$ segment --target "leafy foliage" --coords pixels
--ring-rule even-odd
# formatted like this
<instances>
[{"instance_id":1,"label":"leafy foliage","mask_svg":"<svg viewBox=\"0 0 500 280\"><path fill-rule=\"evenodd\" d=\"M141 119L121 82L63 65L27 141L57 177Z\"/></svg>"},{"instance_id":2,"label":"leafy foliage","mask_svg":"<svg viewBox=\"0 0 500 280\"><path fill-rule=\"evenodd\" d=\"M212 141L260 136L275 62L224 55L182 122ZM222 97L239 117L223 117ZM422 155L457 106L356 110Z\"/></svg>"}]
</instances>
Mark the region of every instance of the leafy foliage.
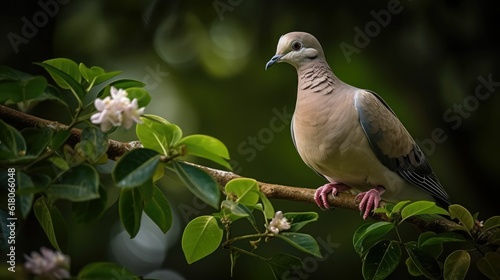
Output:
<instances>
[{"instance_id":1,"label":"leafy foliage","mask_svg":"<svg viewBox=\"0 0 500 280\"><path fill-rule=\"evenodd\" d=\"M448 211L429 201L419 201L411 203L407 201L402 201L396 204L387 204L382 208L376 209L375 213L384 213L390 220L361 225L355 233L353 239L353 245L355 250L360 256L363 262L363 278L368 279L383 279L389 276L401 261L403 250L407 255L406 264L409 274L413 276L423 276L429 279L465 279L472 261L469 250L457 249L443 257L443 246L448 243L457 243L474 248L473 250L487 250L489 247L482 246L486 235L491 234L493 230L499 226L500 219L496 216L487 220L478 233L474 231L474 219L470 212L462 206L456 204L448 206ZM445 219L439 215L446 215L458 222L451 228L455 231L449 232L437 233L430 231L420 233L417 241L403 241L398 231L398 227L406 220L413 217L430 217L434 220ZM495 279L498 272L498 266L492 264L498 253L489 251L485 256L480 258L477 262L478 269L491 279ZM493 233L486 243L498 243L498 238ZM397 239L389 239L385 237L392 231L396 232Z\"/></svg>"},{"instance_id":2,"label":"leafy foliage","mask_svg":"<svg viewBox=\"0 0 500 280\"><path fill-rule=\"evenodd\" d=\"M0 161L2 177L7 175L7 169L14 166L19 187L17 198L24 219L32 208L36 217L52 245L58 250L65 249L65 221L58 208L57 200L67 200L73 203L72 216L79 223L91 222L106 212L108 192L113 188L120 188L118 206L121 223L132 239L140 230L142 213L146 214L165 234L172 226L172 213L164 192L154 184L164 175L163 169L171 168L193 193L215 208L220 208L220 190L213 178L197 167L181 161L183 156L196 156L208 159L228 168L229 153L223 143L213 137L199 134L183 137L181 129L158 116L146 115L141 118L142 122L136 126L137 136L142 143L143 148L134 149L124 154L115 162L108 160L109 135L115 130L105 132L89 122L89 117L97 111L88 95L103 98L110 95L111 87L127 90L127 98L136 99L140 108L145 106L152 100L143 83L129 79L110 80L119 75L120 71L107 72L98 66L89 67L66 58L56 58L35 64L45 69L55 84L51 86L43 76L35 76L4 66L0 66L0 102L26 110L47 99L55 100L67 108L71 122L67 125L26 128L20 131L0 119ZM83 268L79 278L96 279L106 274L112 264L99 263ZM111 164L114 186L102 186L100 167L104 163ZM80 138L77 142L69 142L72 128L81 127ZM103 85L97 90L96 85ZM5 227L1 232L7 232ZM4 249L7 244L1 244Z\"/></svg>"},{"instance_id":3,"label":"leafy foliage","mask_svg":"<svg viewBox=\"0 0 500 280\"><path fill-rule=\"evenodd\" d=\"M77 279L93 280L104 279L124 279L137 280L142 279L124 268L116 264L107 262L98 262L89 264L83 268L78 275Z\"/></svg>"},{"instance_id":4,"label":"leafy foliage","mask_svg":"<svg viewBox=\"0 0 500 280\"><path fill-rule=\"evenodd\" d=\"M222 240L223 235L223 231L219 226L214 216L201 216L192 220L186 227L182 239L182 248L188 263L192 263L208 255L216 250Z\"/></svg>"},{"instance_id":5,"label":"leafy foliage","mask_svg":"<svg viewBox=\"0 0 500 280\"><path fill-rule=\"evenodd\" d=\"M220 211L210 216L203 216L193 219L184 230L182 241L182 246L186 259L190 263L200 260L210 254L220 245L224 248L230 250L230 257L232 261L232 270L235 265L236 255L246 254L253 257L257 257L267 262L276 277L285 273L292 273L292 268L303 267L302 260L286 254L280 254L267 258L259 255L255 252L263 240L268 241L275 238L280 239L301 251L321 258L318 242L310 235L296 232L310 222L316 221L318 217L317 213L311 212L296 212L286 213L282 216L290 223L290 227L285 231L277 234L269 230L269 221L275 213L271 203L262 194L256 181L248 178L237 178L228 182L224 187L226 199L221 202ZM254 233L232 237L232 228L239 219L245 219L255 229ZM257 225L258 216L264 216L265 228L261 229ZM252 250L246 249L236 244L245 239ZM284 265L284 260L288 260L291 262ZM226 236L226 240L222 242L222 236Z\"/></svg>"}]
</instances>

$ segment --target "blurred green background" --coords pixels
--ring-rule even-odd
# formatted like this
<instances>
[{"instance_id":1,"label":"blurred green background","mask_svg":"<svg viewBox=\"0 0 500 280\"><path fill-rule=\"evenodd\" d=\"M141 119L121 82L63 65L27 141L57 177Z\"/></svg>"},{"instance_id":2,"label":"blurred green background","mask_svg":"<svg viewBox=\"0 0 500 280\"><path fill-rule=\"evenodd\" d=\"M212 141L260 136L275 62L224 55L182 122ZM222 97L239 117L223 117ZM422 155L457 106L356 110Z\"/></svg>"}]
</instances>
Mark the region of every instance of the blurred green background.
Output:
<instances>
[{"instance_id":1,"label":"blurred green background","mask_svg":"<svg viewBox=\"0 0 500 280\"><path fill-rule=\"evenodd\" d=\"M290 65L278 65L265 72L264 65L274 55L279 36L290 31L307 31L319 38L330 65L338 77L351 84L377 92L387 101L428 156L435 172L455 203L462 204L482 219L499 214L497 190L499 176L500 134L496 131L500 117L499 68L498 11L492 5L473 1L309 1L305 2L225 0L207 1L157 1L124 0L20 1L3 2L0 12L1 18L0 63L32 73L43 74L43 70L31 62L57 57L66 57L89 66L97 65L108 71L123 70L121 77L144 81L153 99L145 112L159 115L179 125L186 134L201 133L217 137L228 146L236 173L262 181L294 186L315 188L325 182L300 161L291 141L288 115L294 111L297 74ZM228 252L221 250L203 260L188 266L180 248L180 237L185 224L197 215L211 213L215 210L201 204L175 180L163 179L160 184L167 194L176 216L175 227L165 236L145 219L138 237L130 241L117 221L116 194L110 194L110 208L100 221L82 225L72 223L69 206L61 201L61 207L66 210L69 233L66 254L71 255L73 275L86 264L95 261L116 261L137 273L163 279L230 278L230 262ZM275 240L259 252L270 257L277 249L300 256L306 264L306 272L301 279L316 279L320 277L361 279L361 261L352 248L352 234L363 221L358 213L340 209L322 212L315 205L284 201L273 201L275 208L284 211L320 211L320 220L303 230L331 245L321 248L325 258L320 260L304 255ZM18 235L19 256L49 244L32 214ZM238 259L233 279L271 279L271 271L264 262L243 256ZM63 120L62 110L50 103L42 103L30 113L47 118ZM111 137L123 141L135 140L134 132L118 130ZM479 76L495 81L489 88L485 87L475 96ZM438 143L431 138L436 129L447 139ZM393 277L408 276L403 262ZM414 229L410 225L404 229L409 239L415 236Z\"/></svg>"}]
</instances>

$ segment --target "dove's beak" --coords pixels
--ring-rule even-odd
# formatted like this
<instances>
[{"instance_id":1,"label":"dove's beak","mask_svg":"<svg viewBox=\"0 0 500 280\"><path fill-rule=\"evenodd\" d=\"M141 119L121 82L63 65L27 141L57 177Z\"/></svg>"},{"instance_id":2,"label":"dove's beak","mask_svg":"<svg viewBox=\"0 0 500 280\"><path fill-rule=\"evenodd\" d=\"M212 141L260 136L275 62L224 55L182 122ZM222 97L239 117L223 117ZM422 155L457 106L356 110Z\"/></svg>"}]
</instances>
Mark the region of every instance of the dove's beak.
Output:
<instances>
[{"instance_id":1,"label":"dove's beak","mask_svg":"<svg viewBox=\"0 0 500 280\"><path fill-rule=\"evenodd\" d=\"M280 60L284 55L282 54L277 54L271 58L271 60L266 63L265 70L266 70L272 66L274 64L279 62Z\"/></svg>"}]
</instances>

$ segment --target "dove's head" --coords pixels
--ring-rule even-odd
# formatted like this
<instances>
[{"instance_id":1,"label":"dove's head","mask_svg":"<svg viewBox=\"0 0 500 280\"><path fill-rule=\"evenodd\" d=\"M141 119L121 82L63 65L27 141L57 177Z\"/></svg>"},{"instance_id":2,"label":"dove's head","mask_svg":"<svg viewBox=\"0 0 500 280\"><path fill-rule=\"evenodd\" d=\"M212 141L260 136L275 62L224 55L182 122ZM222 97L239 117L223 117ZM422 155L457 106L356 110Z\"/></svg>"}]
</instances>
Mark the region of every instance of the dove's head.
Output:
<instances>
[{"instance_id":1,"label":"dove's head","mask_svg":"<svg viewBox=\"0 0 500 280\"><path fill-rule=\"evenodd\" d=\"M303 32L290 32L280 37L278 44L276 53L266 65L266 70L275 63L286 62L298 69L303 65L319 59L324 60L324 54L321 46L317 39L311 34Z\"/></svg>"}]
</instances>

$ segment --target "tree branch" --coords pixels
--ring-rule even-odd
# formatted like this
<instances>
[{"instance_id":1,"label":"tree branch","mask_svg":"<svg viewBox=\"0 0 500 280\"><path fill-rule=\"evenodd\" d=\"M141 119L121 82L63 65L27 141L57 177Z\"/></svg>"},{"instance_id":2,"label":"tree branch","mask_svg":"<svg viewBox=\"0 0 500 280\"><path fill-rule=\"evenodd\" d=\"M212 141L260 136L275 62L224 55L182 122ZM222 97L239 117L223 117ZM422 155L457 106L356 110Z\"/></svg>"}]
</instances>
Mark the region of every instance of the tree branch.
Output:
<instances>
[{"instance_id":1,"label":"tree branch","mask_svg":"<svg viewBox=\"0 0 500 280\"><path fill-rule=\"evenodd\" d=\"M279 199L304 202L316 204L314 199L315 189L295 187L262 182L258 182L262 193L268 198L273 199ZM438 233L442 232L446 232L458 229L458 225L454 222L445 218L428 220L417 217L411 217L406 220L415 226L421 231L433 231ZM358 205L356 201L356 195L349 193L341 192L334 198L331 196L328 197L328 203L334 208L346 209L355 211L359 211ZM233 173L191 163L188 163L203 170L212 176L218 183L222 187L234 178L240 178L241 176ZM372 214L371 217L376 220L389 220L385 215L377 214ZM381 201L380 206L384 206L387 202Z\"/></svg>"},{"instance_id":2,"label":"tree branch","mask_svg":"<svg viewBox=\"0 0 500 280\"><path fill-rule=\"evenodd\" d=\"M56 121L51 121L18 111L3 105L0 105L0 113L1 119L19 130L29 127L44 128L46 127L56 131L68 130L69 127ZM107 154L109 158L114 160L124 154L124 153L137 147L137 141L126 143L113 140L109 140L109 146ZM77 128L71 128L70 131L71 134L66 144L73 146L80 142L81 136L81 130Z\"/></svg>"},{"instance_id":3,"label":"tree branch","mask_svg":"<svg viewBox=\"0 0 500 280\"><path fill-rule=\"evenodd\" d=\"M27 127L48 127L56 131L67 130L68 126L57 122L40 118L15 110L0 104L0 113L1 119L20 130ZM305 202L310 203L315 203L314 198L315 189L286 186L262 182L258 182L262 191L268 198L275 199L280 199ZM457 224L451 220L443 219L428 221L420 218L412 217L407 220L422 231L430 230L436 232L444 232L457 229ZM126 143L113 140L109 140L109 147L107 153L109 159L115 160L128 151L141 146L137 141ZM328 201L332 207L345 209L359 211L354 195L349 193L340 193L334 198L329 196ZM222 188L232 179L242 177L234 173L211 168L191 163L188 163L203 170L212 176ZM72 128L70 137L66 143L73 146L80 142L81 130L76 128ZM374 214L371 217L377 220L387 220L386 215ZM386 204L381 201L381 205Z\"/></svg>"}]
</instances>

